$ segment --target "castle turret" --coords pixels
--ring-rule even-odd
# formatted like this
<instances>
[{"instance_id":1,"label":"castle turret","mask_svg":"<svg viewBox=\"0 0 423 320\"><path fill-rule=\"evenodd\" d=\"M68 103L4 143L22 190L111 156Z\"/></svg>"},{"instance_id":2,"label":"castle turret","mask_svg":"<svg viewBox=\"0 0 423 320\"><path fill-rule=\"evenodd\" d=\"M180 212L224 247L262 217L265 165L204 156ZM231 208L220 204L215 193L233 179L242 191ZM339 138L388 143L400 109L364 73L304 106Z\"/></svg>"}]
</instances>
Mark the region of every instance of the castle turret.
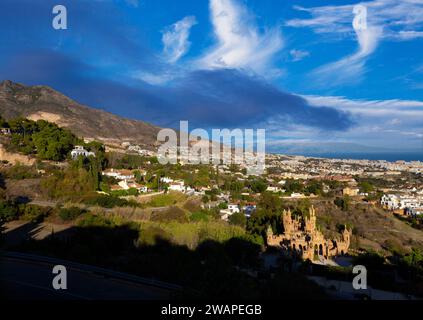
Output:
<instances>
[{"instance_id":1,"label":"castle turret","mask_svg":"<svg viewBox=\"0 0 423 320\"><path fill-rule=\"evenodd\" d=\"M309 217L305 218L305 231L308 233L312 234L315 232L316 228L316 216L314 207L312 206L309 210Z\"/></svg>"},{"instance_id":2,"label":"castle turret","mask_svg":"<svg viewBox=\"0 0 423 320\"><path fill-rule=\"evenodd\" d=\"M345 224L344 229L342 233L342 238L343 240L347 245L349 248L351 238L351 234L352 234L351 230L348 230L347 226Z\"/></svg>"},{"instance_id":3,"label":"castle turret","mask_svg":"<svg viewBox=\"0 0 423 320\"><path fill-rule=\"evenodd\" d=\"M267 237L272 237L274 234L271 226L269 225L266 232Z\"/></svg>"},{"instance_id":4,"label":"castle turret","mask_svg":"<svg viewBox=\"0 0 423 320\"><path fill-rule=\"evenodd\" d=\"M289 209L288 211L284 210L282 214L282 219L284 230L284 231L286 234L290 234L294 232L294 223L293 223L291 211Z\"/></svg>"}]
</instances>

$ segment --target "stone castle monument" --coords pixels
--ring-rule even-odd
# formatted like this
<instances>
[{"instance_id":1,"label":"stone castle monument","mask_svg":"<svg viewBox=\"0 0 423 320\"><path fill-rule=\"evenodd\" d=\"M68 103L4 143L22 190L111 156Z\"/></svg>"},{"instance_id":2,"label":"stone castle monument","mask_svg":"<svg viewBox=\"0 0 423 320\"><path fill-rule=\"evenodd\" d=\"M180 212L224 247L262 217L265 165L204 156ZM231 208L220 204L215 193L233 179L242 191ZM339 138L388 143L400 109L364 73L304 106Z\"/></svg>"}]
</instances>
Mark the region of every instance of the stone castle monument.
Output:
<instances>
[{"instance_id":1,"label":"stone castle monument","mask_svg":"<svg viewBox=\"0 0 423 320\"><path fill-rule=\"evenodd\" d=\"M309 217L300 218L300 217L293 218L291 212L284 210L282 217L282 221L284 233L280 235L274 235L270 226L267 233L267 245L273 247L278 247L297 255L306 260L308 259L312 261L319 259L319 256L327 259L334 256L343 255L347 253L350 245L351 231L346 228L343 231L340 239L335 239L327 240L320 231L316 229L316 216L314 207L309 208Z\"/></svg>"}]
</instances>

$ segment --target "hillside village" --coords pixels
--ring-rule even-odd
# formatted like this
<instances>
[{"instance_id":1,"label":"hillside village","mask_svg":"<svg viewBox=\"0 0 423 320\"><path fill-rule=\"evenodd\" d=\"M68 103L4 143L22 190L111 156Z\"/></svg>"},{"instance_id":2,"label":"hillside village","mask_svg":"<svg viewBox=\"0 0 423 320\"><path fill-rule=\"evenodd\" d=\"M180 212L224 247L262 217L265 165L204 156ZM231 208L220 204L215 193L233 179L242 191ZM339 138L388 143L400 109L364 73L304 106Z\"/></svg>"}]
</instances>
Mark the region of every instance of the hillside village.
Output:
<instances>
[{"instance_id":1,"label":"hillside village","mask_svg":"<svg viewBox=\"0 0 423 320\"><path fill-rule=\"evenodd\" d=\"M7 153L28 157L31 161L25 163L3 160L0 167L2 181L0 211L7 244L8 234L25 223L41 223L52 232L40 232L35 237L34 247L59 230L97 223L117 226L127 223L135 223L140 236L137 241L139 246L152 245L160 238L168 239L173 243L194 249L207 239L222 242L235 238L243 239L256 246L261 268L246 266L249 275L263 271L279 270L281 261L291 258L292 268L299 268L299 261L309 261L317 267L334 266L347 269L355 260L374 255L381 257L384 267L393 266L398 256L404 257L423 249L422 212L422 186L423 163L419 162L319 159L294 156L268 154L266 158L266 172L262 175L247 175L245 167L234 165L193 165L181 163L174 165L159 165L155 152L127 142L104 145L91 139L78 138L69 131L42 120L36 122L25 119L14 119L9 121L2 120L0 143ZM309 221L310 211L314 220L312 226L303 228L301 221ZM388 290L400 290L393 282ZM311 238L316 245L306 245ZM395 228L399 233L391 232L389 228ZM287 229L290 223L294 229Z\"/></svg>"}]
</instances>

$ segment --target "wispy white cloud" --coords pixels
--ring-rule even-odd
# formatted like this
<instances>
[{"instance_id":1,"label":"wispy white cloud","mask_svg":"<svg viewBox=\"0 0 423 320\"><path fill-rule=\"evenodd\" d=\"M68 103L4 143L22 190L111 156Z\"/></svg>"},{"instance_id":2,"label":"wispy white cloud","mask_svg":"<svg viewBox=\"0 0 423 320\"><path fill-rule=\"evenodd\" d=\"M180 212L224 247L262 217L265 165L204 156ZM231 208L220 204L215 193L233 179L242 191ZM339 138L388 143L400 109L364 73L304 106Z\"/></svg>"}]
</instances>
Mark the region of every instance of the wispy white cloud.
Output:
<instances>
[{"instance_id":1,"label":"wispy white cloud","mask_svg":"<svg viewBox=\"0 0 423 320\"><path fill-rule=\"evenodd\" d=\"M388 114L399 111L412 111L420 113L423 120L423 101L415 100L402 100L398 99L380 100L349 99L341 96L321 96L306 95L302 96L313 106L327 106L336 108L344 111L364 113L370 113L376 110L382 111Z\"/></svg>"},{"instance_id":2,"label":"wispy white cloud","mask_svg":"<svg viewBox=\"0 0 423 320\"><path fill-rule=\"evenodd\" d=\"M308 96L303 96L311 106L326 106L351 113L357 120L358 125L347 132L338 134L344 138L353 141L379 140L376 144L383 145L388 145L394 142L410 145L421 146L421 139L423 136L423 101L415 100L402 100L398 99L380 100L348 99L344 97L330 96Z\"/></svg>"},{"instance_id":3,"label":"wispy white cloud","mask_svg":"<svg viewBox=\"0 0 423 320\"><path fill-rule=\"evenodd\" d=\"M382 27L370 26L364 30L356 30L357 39L359 47L355 53L347 56L335 62L333 62L318 68L312 72L312 75L318 79L319 83L326 86L331 85L339 85L347 83L356 83L362 80L362 77L365 72L366 59L375 51L382 34Z\"/></svg>"},{"instance_id":4,"label":"wispy white cloud","mask_svg":"<svg viewBox=\"0 0 423 320\"><path fill-rule=\"evenodd\" d=\"M402 40L411 40L421 38L423 38L423 31L399 31L397 35L397 39Z\"/></svg>"},{"instance_id":5,"label":"wispy white cloud","mask_svg":"<svg viewBox=\"0 0 423 320\"><path fill-rule=\"evenodd\" d=\"M197 24L197 19L193 16L188 16L167 28L162 37L163 47L164 45L163 52L166 60L170 63L175 63L188 52L191 44L189 40L190 31L193 26Z\"/></svg>"},{"instance_id":6,"label":"wispy white cloud","mask_svg":"<svg viewBox=\"0 0 423 320\"><path fill-rule=\"evenodd\" d=\"M280 147L285 150L300 150L302 145L307 146L306 150L322 151L325 144L334 145L334 150L347 152L351 151L349 147L355 148L350 142L363 146L376 146L392 150L420 151L422 147L423 131L423 101L394 99L388 100L379 100L349 99L345 97L331 96L317 96L303 95L302 97L308 102L310 106L319 108L323 106L335 108L340 111L350 113L352 118L356 120L356 125L351 127L347 130L329 133L323 130L318 130L295 123L280 127L281 119L276 117L268 121L266 125L268 135L274 141L267 141L269 147L275 148ZM336 144L342 142L345 146Z\"/></svg>"},{"instance_id":7,"label":"wispy white cloud","mask_svg":"<svg viewBox=\"0 0 423 320\"><path fill-rule=\"evenodd\" d=\"M308 51L293 49L289 51L291 52L290 53L292 60L293 61L295 62L300 61L309 56L311 54Z\"/></svg>"},{"instance_id":8,"label":"wispy white cloud","mask_svg":"<svg viewBox=\"0 0 423 320\"><path fill-rule=\"evenodd\" d=\"M366 71L366 61L377 48L380 41L385 39L406 41L423 37L423 31L418 30L423 27L423 0L405 0L401 1L391 0L376 0L366 2L357 3L367 8L367 29L357 30L353 28L353 22L355 15L353 11L356 5L326 6L307 8L297 6L293 8L310 14L310 18L298 19L293 19L286 22L286 26L295 27L304 27L312 29L315 33L324 34L330 39L348 38L354 35L357 40L358 48L356 52L312 71L313 76L317 77L318 82L324 85L336 85L348 83L355 83L361 80L363 75Z\"/></svg>"},{"instance_id":9,"label":"wispy white cloud","mask_svg":"<svg viewBox=\"0 0 423 320\"><path fill-rule=\"evenodd\" d=\"M151 85L162 85L172 80L178 75L174 74L176 73L163 71L164 72L154 72L138 71L131 74L131 76L135 79L141 80Z\"/></svg>"},{"instance_id":10,"label":"wispy white cloud","mask_svg":"<svg viewBox=\"0 0 423 320\"><path fill-rule=\"evenodd\" d=\"M217 43L202 56L198 61L199 67L208 69L221 68L229 68L246 69L265 76L275 76L279 75L281 71L274 67L274 62L276 55L283 47L283 42L280 27L270 28L261 33L256 23L255 17L246 7L236 0L210 0L211 21L213 25L215 37Z\"/></svg>"},{"instance_id":11,"label":"wispy white cloud","mask_svg":"<svg viewBox=\"0 0 423 320\"><path fill-rule=\"evenodd\" d=\"M140 1L138 0L125 0L126 3L130 6L135 8L139 7L140 3Z\"/></svg>"},{"instance_id":12,"label":"wispy white cloud","mask_svg":"<svg viewBox=\"0 0 423 320\"><path fill-rule=\"evenodd\" d=\"M383 26L385 32L384 37L395 39L400 32L407 31L419 31L423 25L423 1L419 0L404 0L400 1L394 0L373 0L375 1L360 2L350 5L326 6L306 8L294 5L294 9L308 13L311 17L300 19L296 18L287 21L284 25L292 27L306 27L311 28L315 33L336 34L345 34L346 36L353 32L352 21L354 17L353 10L356 5L362 5L366 7L368 12L367 18L369 23L373 25Z\"/></svg>"}]
</instances>

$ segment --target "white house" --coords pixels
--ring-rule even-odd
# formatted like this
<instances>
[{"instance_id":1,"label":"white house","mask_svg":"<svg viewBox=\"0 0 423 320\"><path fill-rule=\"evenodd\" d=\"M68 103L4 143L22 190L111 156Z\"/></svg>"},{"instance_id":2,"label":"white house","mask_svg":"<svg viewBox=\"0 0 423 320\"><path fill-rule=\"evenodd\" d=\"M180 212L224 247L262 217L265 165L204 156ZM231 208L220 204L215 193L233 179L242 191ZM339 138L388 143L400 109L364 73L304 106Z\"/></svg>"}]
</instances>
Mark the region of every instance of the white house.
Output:
<instances>
[{"instance_id":1,"label":"white house","mask_svg":"<svg viewBox=\"0 0 423 320\"><path fill-rule=\"evenodd\" d=\"M233 215L233 212L229 211L231 210L226 209L224 210L220 210L221 218L222 220L227 221L228 221L230 216Z\"/></svg>"},{"instance_id":2,"label":"white house","mask_svg":"<svg viewBox=\"0 0 423 320\"><path fill-rule=\"evenodd\" d=\"M118 170L111 168L113 169L109 169L102 172L102 175L112 177L118 180L131 180L135 178L135 175L129 170Z\"/></svg>"},{"instance_id":3,"label":"white house","mask_svg":"<svg viewBox=\"0 0 423 320\"><path fill-rule=\"evenodd\" d=\"M298 199L307 197L303 194L301 193L292 193L290 197L293 198Z\"/></svg>"},{"instance_id":4,"label":"white house","mask_svg":"<svg viewBox=\"0 0 423 320\"><path fill-rule=\"evenodd\" d=\"M83 146L75 146L75 148L71 151L71 155L72 159L76 159L80 156L88 157L90 156L94 156L95 158L95 154L94 152L90 152L86 150Z\"/></svg>"},{"instance_id":5,"label":"white house","mask_svg":"<svg viewBox=\"0 0 423 320\"><path fill-rule=\"evenodd\" d=\"M238 205L236 204L228 204L228 209L226 210L229 210L232 214L235 213L239 213L240 211L240 209Z\"/></svg>"},{"instance_id":6,"label":"white house","mask_svg":"<svg viewBox=\"0 0 423 320\"><path fill-rule=\"evenodd\" d=\"M175 181L169 184L169 189L170 191L185 192L185 190L186 190L184 181Z\"/></svg>"},{"instance_id":7,"label":"white house","mask_svg":"<svg viewBox=\"0 0 423 320\"><path fill-rule=\"evenodd\" d=\"M386 194L388 195L383 195L381 201L381 205L391 210L401 209L413 209L418 208L423 206L423 199L416 197L410 195L406 196L391 194Z\"/></svg>"},{"instance_id":8,"label":"white house","mask_svg":"<svg viewBox=\"0 0 423 320\"><path fill-rule=\"evenodd\" d=\"M174 182L174 180L168 177L162 177L160 180L161 182L169 184L173 182Z\"/></svg>"},{"instance_id":9,"label":"white house","mask_svg":"<svg viewBox=\"0 0 423 320\"><path fill-rule=\"evenodd\" d=\"M141 193L147 193L148 191L147 187L143 185L141 185L133 181L123 180L124 181L120 181L118 184L123 190L136 189Z\"/></svg>"},{"instance_id":10,"label":"white house","mask_svg":"<svg viewBox=\"0 0 423 320\"><path fill-rule=\"evenodd\" d=\"M0 133L3 135L10 135L11 133L11 129L9 128L0 128Z\"/></svg>"},{"instance_id":11,"label":"white house","mask_svg":"<svg viewBox=\"0 0 423 320\"><path fill-rule=\"evenodd\" d=\"M282 192L282 189L280 187L276 186L269 186L266 191L275 193Z\"/></svg>"}]
</instances>

